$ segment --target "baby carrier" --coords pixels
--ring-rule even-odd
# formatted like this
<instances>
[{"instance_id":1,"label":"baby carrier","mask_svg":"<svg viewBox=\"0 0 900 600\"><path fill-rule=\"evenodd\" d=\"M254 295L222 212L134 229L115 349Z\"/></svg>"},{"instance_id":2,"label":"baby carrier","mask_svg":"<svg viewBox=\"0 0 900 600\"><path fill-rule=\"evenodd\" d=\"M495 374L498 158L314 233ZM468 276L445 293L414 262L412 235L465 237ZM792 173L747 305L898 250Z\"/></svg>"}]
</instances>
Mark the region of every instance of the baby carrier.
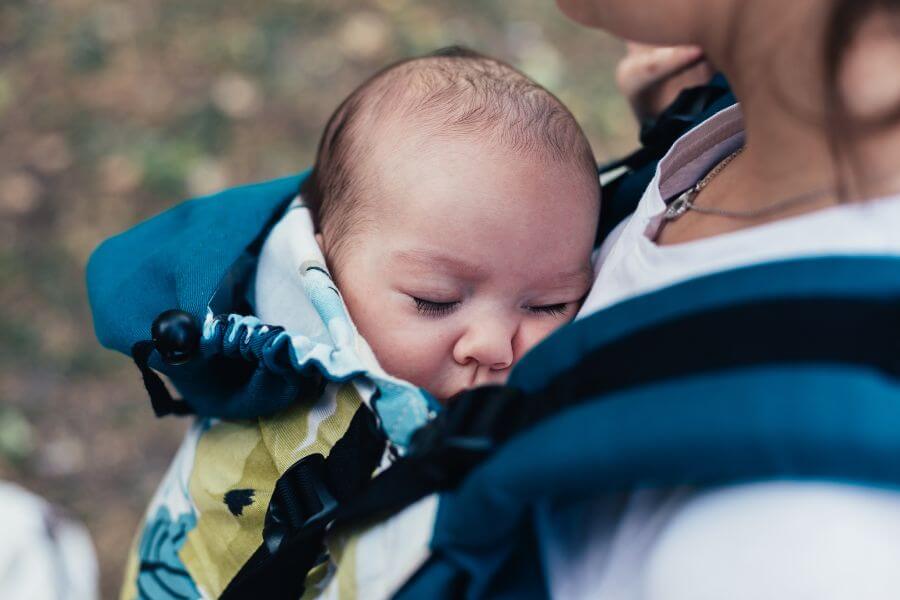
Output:
<instances>
[{"instance_id":1,"label":"baby carrier","mask_svg":"<svg viewBox=\"0 0 900 600\"><path fill-rule=\"evenodd\" d=\"M305 261L303 293L325 327L324 333L297 332L255 319L250 288L259 251L293 202L303 175L227 191L185 203L103 244L91 260L87 277L98 337L106 345L131 355L140 369L157 415L196 413L197 420L151 507L129 564L123 597L246 597L544 597L548 591L539 549L544 532L534 525L534 508L546 499L585 497L614 490L679 484L708 485L764 479L836 479L895 486L900 480L896 457L900 447L900 258L874 256L813 258L758 265L698 278L623 303L567 325L535 348L517 364L507 384L466 391L442 409L426 394L379 371L350 327L323 264ZM175 401L156 372L164 373L184 398Z\"/></svg>"}]
</instances>

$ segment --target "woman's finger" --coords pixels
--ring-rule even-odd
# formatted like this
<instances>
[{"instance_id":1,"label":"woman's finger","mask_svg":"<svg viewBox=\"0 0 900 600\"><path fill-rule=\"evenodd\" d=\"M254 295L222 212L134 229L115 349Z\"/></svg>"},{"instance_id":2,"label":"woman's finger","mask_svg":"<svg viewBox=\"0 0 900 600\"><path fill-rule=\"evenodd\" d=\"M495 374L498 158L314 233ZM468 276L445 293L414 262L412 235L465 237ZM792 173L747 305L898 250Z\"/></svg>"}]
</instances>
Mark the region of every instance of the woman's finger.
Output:
<instances>
[{"instance_id":1,"label":"woman's finger","mask_svg":"<svg viewBox=\"0 0 900 600\"><path fill-rule=\"evenodd\" d=\"M702 49L696 46L656 47L633 43L629 43L627 55L620 61L617 70L617 82L623 93L628 97L643 93L649 88L703 61L704 55Z\"/></svg>"}]
</instances>

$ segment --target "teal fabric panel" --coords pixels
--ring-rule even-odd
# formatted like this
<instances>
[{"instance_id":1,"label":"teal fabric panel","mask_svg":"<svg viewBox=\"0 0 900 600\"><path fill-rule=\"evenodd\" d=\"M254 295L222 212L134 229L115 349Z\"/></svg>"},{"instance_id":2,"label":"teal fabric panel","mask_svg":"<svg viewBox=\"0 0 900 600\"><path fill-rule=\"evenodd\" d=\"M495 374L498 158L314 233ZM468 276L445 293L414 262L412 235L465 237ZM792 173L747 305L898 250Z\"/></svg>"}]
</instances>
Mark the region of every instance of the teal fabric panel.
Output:
<instances>
[{"instance_id":1,"label":"teal fabric panel","mask_svg":"<svg viewBox=\"0 0 900 600\"><path fill-rule=\"evenodd\" d=\"M464 592L466 585L465 573L440 556L435 554L394 596L394 600L417 600L423 598L427 598L431 600L455 600L465 597Z\"/></svg>"},{"instance_id":2,"label":"teal fabric panel","mask_svg":"<svg viewBox=\"0 0 900 600\"><path fill-rule=\"evenodd\" d=\"M453 558L461 558L465 564L457 564L449 557L439 552L435 553L422 569L394 595L396 600L481 598L526 600L547 598L549 595L534 536L520 531L515 546L506 547L507 554L469 554L464 557L456 553ZM491 572L490 578L470 577L473 572Z\"/></svg>"},{"instance_id":3,"label":"teal fabric panel","mask_svg":"<svg viewBox=\"0 0 900 600\"><path fill-rule=\"evenodd\" d=\"M296 194L305 175L297 175L271 181L234 188L209 196L187 201L102 243L92 254L87 269L87 285L96 335L104 346L130 355L132 345L137 341L149 339L151 322L163 311L175 308L191 313L201 324L206 314L207 303L234 262Z\"/></svg>"},{"instance_id":4,"label":"teal fabric panel","mask_svg":"<svg viewBox=\"0 0 900 600\"><path fill-rule=\"evenodd\" d=\"M87 286L96 335L103 345L130 356L135 342L150 340L152 323L160 313L174 308L191 313L199 329L207 315L209 302L220 287L235 288L246 283L252 272L246 273L246 250L264 236L299 190L305 174L229 189L216 194L184 202L102 243L92 254L87 269ZM289 404L302 388L300 375L252 377L254 363L225 356L197 356L185 364L175 366L164 363L154 350L149 357L150 367L166 374L194 412L200 415L228 418L245 418L269 414ZM235 301L231 292L216 296ZM237 307L227 306L216 310L233 310Z\"/></svg>"}]
</instances>

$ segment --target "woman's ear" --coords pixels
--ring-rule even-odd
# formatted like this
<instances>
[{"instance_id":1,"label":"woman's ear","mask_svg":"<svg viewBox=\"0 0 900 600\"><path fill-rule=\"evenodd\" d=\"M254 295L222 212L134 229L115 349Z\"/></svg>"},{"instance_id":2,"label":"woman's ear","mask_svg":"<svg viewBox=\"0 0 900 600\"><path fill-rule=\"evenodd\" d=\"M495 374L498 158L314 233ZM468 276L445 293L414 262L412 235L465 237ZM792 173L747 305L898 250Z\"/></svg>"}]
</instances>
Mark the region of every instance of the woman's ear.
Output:
<instances>
[{"instance_id":1,"label":"woman's ear","mask_svg":"<svg viewBox=\"0 0 900 600\"><path fill-rule=\"evenodd\" d=\"M326 253L325 245L323 236L321 232L317 233L315 233L315 238L318 245L323 255L323 257Z\"/></svg>"}]
</instances>

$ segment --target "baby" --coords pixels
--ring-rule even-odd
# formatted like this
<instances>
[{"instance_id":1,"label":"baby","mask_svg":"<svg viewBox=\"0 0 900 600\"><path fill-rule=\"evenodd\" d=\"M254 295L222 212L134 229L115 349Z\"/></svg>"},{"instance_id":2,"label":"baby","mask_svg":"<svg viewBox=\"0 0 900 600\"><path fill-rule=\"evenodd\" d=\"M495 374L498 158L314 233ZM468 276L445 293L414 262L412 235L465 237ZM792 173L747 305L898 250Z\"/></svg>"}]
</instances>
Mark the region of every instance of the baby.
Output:
<instances>
[{"instance_id":1,"label":"baby","mask_svg":"<svg viewBox=\"0 0 900 600\"><path fill-rule=\"evenodd\" d=\"M591 146L572 115L556 97L507 64L465 49L453 48L386 67L354 91L334 112L321 139L315 168L301 192L313 215L319 243L356 326L387 372L420 386L442 401L469 387L505 381L512 367L528 350L574 316L592 281L591 255L599 216L599 183Z\"/></svg>"},{"instance_id":2,"label":"baby","mask_svg":"<svg viewBox=\"0 0 900 600\"><path fill-rule=\"evenodd\" d=\"M298 267L301 286L322 269L284 259L299 246L308 249L310 212L320 247L353 321L385 371L421 387L443 402L468 387L505 381L513 365L534 345L574 316L592 281L591 258L599 214L599 181L590 146L571 114L554 96L506 64L468 51L456 49L395 64L372 77L341 104L326 127L313 171L300 193L309 212L289 210L268 234L258 262L253 295L257 318L288 328L303 304L296 289ZM314 398L267 417L240 421L202 419L192 428L152 503L128 567L123 597L156 597L162 589L178 590L182 597L218 597L228 587L246 585L241 569L270 552L271 536L261 541L268 526L278 532L285 490L330 488L336 497L352 497L385 457L369 430L367 400L352 383L331 382ZM416 531L426 536L430 526L413 522L398 529L376 528L368 542L348 543L331 560L357 565L357 549L386 548ZM410 428L421 425L415 409L391 405L385 393L375 406L386 436L397 444L405 444ZM330 328L322 337L340 339L345 318L321 316L335 299L328 293L322 302L308 305ZM330 571L333 586L356 585L354 568L331 569L322 564L313 579ZM297 348L318 348L300 318ZM397 577L409 566L401 557L391 563ZM253 342L241 340L241 352L250 351Z\"/></svg>"}]
</instances>

